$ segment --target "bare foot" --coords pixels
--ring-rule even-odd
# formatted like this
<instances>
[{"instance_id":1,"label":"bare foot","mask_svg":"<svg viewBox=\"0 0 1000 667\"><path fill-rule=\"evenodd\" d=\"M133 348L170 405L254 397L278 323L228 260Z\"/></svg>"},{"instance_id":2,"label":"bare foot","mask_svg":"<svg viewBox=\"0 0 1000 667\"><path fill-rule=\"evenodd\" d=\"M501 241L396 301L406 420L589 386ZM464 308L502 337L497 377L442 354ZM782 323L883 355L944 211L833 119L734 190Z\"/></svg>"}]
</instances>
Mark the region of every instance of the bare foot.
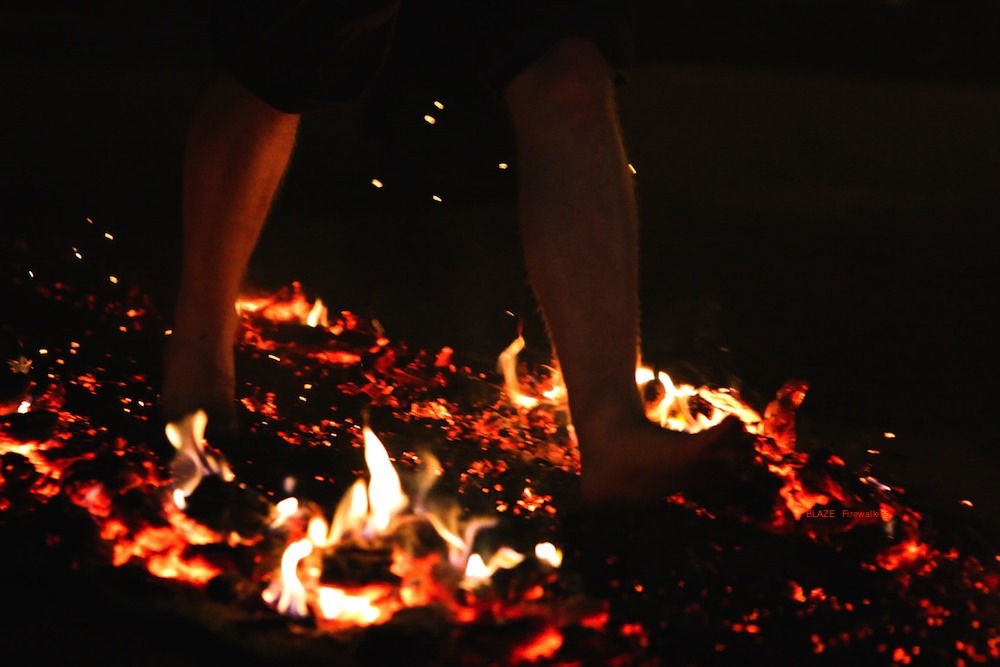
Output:
<instances>
[{"instance_id":1,"label":"bare foot","mask_svg":"<svg viewBox=\"0 0 1000 667\"><path fill-rule=\"evenodd\" d=\"M237 429L237 413L235 401L235 377L234 344L231 336L203 336L199 338L188 338L176 333L168 338L164 358L164 381L162 393L162 417L166 422L176 421L200 409L204 409L208 416L208 432L218 434L234 434Z\"/></svg>"},{"instance_id":2,"label":"bare foot","mask_svg":"<svg viewBox=\"0 0 1000 667\"><path fill-rule=\"evenodd\" d=\"M753 438L745 430L739 419L731 416L713 428L694 434L671 431L645 420L635 421L597 429L577 428L580 439L583 472L581 476L582 492L581 500L584 507L631 506L650 506L675 493L696 492L726 482L725 478L750 465L754 459Z\"/></svg>"}]
</instances>

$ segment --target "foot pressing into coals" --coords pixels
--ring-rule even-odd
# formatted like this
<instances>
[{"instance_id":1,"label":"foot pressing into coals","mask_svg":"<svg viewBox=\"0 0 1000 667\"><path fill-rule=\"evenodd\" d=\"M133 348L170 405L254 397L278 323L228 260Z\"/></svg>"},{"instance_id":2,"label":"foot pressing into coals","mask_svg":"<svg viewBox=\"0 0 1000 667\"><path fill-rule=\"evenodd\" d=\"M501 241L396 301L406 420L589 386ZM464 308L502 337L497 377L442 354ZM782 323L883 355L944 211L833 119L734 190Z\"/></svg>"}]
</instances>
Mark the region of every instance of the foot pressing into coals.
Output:
<instances>
[{"instance_id":1,"label":"foot pressing into coals","mask_svg":"<svg viewBox=\"0 0 1000 667\"><path fill-rule=\"evenodd\" d=\"M212 435L228 436L236 434L238 424L235 394L235 362L232 336L208 335L192 338L175 332L167 341L164 359L164 379L162 395L162 418L166 423L175 422L202 409L208 416L208 432Z\"/></svg>"},{"instance_id":2,"label":"foot pressing into coals","mask_svg":"<svg viewBox=\"0 0 1000 667\"><path fill-rule=\"evenodd\" d=\"M601 424L582 424L575 427L580 441L582 467L580 503L583 509L606 509L610 507L653 507L676 493L699 493L726 484L751 467L755 459L754 439L738 418L730 416L712 428L694 434L669 430L642 418L612 421Z\"/></svg>"}]
</instances>

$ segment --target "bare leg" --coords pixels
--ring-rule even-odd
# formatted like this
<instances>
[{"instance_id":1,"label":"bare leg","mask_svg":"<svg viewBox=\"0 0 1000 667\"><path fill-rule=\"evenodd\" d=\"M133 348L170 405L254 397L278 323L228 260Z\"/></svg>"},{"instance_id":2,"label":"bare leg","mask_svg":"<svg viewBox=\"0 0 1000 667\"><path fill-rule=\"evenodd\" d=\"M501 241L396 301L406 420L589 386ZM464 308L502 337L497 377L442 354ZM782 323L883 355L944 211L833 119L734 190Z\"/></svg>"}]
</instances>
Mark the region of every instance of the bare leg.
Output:
<instances>
[{"instance_id":1,"label":"bare leg","mask_svg":"<svg viewBox=\"0 0 1000 667\"><path fill-rule=\"evenodd\" d=\"M211 427L228 431L235 429L233 344L237 324L234 306L249 261L294 148L299 116L280 112L266 104L224 73L212 84L195 111L189 127L183 174L183 252L180 287L175 310L174 334L169 338L165 360L163 399L164 418L171 420L202 407L207 410Z\"/></svg>"},{"instance_id":2,"label":"bare leg","mask_svg":"<svg viewBox=\"0 0 1000 667\"><path fill-rule=\"evenodd\" d=\"M567 386L573 422L581 445L583 502L588 505L608 502L645 503L694 486L703 461L725 458L736 431L732 424L693 436L665 431L646 420L635 381L639 342L638 259L638 220L636 202L622 142L610 69L594 43L581 38L566 38L507 85L505 95L515 132L518 152L518 202L526 263Z\"/></svg>"}]
</instances>

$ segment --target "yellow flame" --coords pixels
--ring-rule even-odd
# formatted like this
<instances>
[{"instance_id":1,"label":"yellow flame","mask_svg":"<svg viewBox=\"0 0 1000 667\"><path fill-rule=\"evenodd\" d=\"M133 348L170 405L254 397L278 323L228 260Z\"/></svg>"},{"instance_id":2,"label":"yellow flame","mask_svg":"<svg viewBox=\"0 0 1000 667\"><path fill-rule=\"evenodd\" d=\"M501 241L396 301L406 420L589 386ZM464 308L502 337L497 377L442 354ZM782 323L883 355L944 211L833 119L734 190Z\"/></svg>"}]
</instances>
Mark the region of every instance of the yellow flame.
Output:
<instances>
[{"instance_id":1,"label":"yellow flame","mask_svg":"<svg viewBox=\"0 0 1000 667\"><path fill-rule=\"evenodd\" d=\"M655 404L647 405L647 417L668 429L694 433L710 428L718 424L728 415L735 415L745 423L749 432L757 433L761 419L760 414L742 401L728 388L713 389L706 387L695 387L689 384L676 384L666 372L655 373L652 369L640 365L636 370L636 381L639 388L645 388L650 383L656 381L662 390L662 395ZM698 397L712 408L708 414L703 411L693 411L690 402L693 397Z\"/></svg>"},{"instance_id":2,"label":"yellow flame","mask_svg":"<svg viewBox=\"0 0 1000 667\"><path fill-rule=\"evenodd\" d=\"M561 371L557 368L550 368L550 380L552 387L542 392L543 397L547 400L553 403L560 403L565 399L566 393L566 389Z\"/></svg>"},{"instance_id":3,"label":"yellow flame","mask_svg":"<svg viewBox=\"0 0 1000 667\"><path fill-rule=\"evenodd\" d=\"M473 588L488 583L496 572L501 569L512 569L524 561L524 555L504 545L491 556L488 563L484 561L481 555L474 552L469 558L464 571L464 577L461 586L465 588Z\"/></svg>"},{"instance_id":4,"label":"yellow flame","mask_svg":"<svg viewBox=\"0 0 1000 667\"><path fill-rule=\"evenodd\" d=\"M171 469L174 479L175 487L185 498L193 492L200 482L205 472L197 453L198 445L204 438L204 434L207 423L207 414L203 411L198 411L176 422L170 422L165 427L165 434L167 438L177 451L171 463Z\"/></svg>"},{"instance_id":5,"label":"yellow flame","mask_svg":"<svg viewBox=\"0 0 1000 667\"><path fill-rule=\"evenodd\" d=\"M447 527L437 515L429 512L427 519L440 537L449 545L450 549L458 553L463 553L467 551L468 546L462 538L457 535L456 532Z\"/></svg>"},{"instance_id":6,"label":"yellow flame","mask_svg":"<svg viewBox=\"0 0 1000 667\"><path fill-rule=\"evenodd\" d=\"M378 534L387 530L393 517L406 507L408 500L402 490L400 480L382 443L370 428L365 425L363 432L365 460L371 476L368 488L369 513L368 530Z\"/></svg>"},{"instance_id":7,"label":"yellow flame","mask_svg":"<svg viewBox=\"0 0 1000 667\"><path fill-rule=\"evenodd\" d=\"M179 488L175 488L172 494L172 498L176 506L181 510L186 510L186 495L183 490Z\"/></svg>"},{"instance_id":8,"label":"yellow flame","mask_svg":"<svg viewBox=\"0 0 1000 667\"><path fill-rule=\"evenodd\" d=\"M518 335L516 339L499 355L497 365L504 378L504 385L510 400L520 407L530 409L538 405L539 399L527 395L522 391L517 376L517 357L525 346L525 341L522 335Z\"/></svg>"},{"instance_id":9,"label":"yellow flame","mask_svg":"<svg viewBox=\"0 0 1000 667\"><path fill-rule=\"evenodd\" d=\"M328 311L321 299L317 298L306 317L306 325L314 328L318 326L328 327Z\"/></svg>"},{"instance_id":10,"label":"yellow flame","mask_svg":"<svg viewBox=\"0 0 1000 667\"><path fill-rule=\"evenodd\" d=\"M313 544L308 538L291 543L282 555L279 577L262 593L263 600L271 605L280 613L303 617L307 615L308 609L306 589L298 577L297 570L299 562L313 551Z\"/></svg>"},{"instance_id":11,"label":"yellow flame","mask_svg":"<svg viewBox=\"0 0 1000 667\"><path fill-rule=\"evenodd\" d=\"M335 512L329 534L322 543L323 546L336 544L347 534L359 531L364 527L369 512L368 489L364 480L357 479L342 499Z\"/></svg>"},{"instance_id":12,"label":"yellow flame","mask_svg":"<svg viewBox=\"0 0 1000 667\"><path fill-rule=\"evenodd\" d=\"M299 503L297 498L293 497L288 497L278 502L274 508L275 518L271 524L272 528L278 527L298 512L299 508Z\"/></svg>"},{"instance_id":13,"label":"yellow flame","mask_svg":"<svg viewBox=\"0 0 1000 667\"><path fill-rule=\"evenodd\" d=\"M424 507L430 488L443 471L440 462L430 453L421 454L422 471L417 478L413 504L404 492L398 475L383 444L367 424L362 430L364 454L369 476L355 481L340 501L329 523L317 513L309 519L305 538L292 542L282 556L280 567L272 582L262 594L263 599L280 613L299 616L312 612L326 621L349 625L368 625L380 622L397 609L425 598L411 596L408 604L405 592L380 584L349 589L319 584L318 550L335 549L347 538L366 540L385 534L394 529L396 517L406 509L410 517L427 521L444 541L458 585L468 589L487 585L498 570L514 568L526 559L524 555L506 546L499 548L485 562L482 555L473 552L473 545L480 530L496 525L497 517L461 518L461 506L454 501L433 513ZM278 503L274 511L277 517L271 524L275 529L302 510L296 498L290 497ZM561 557L551 544L536 551L551 564Z\"/></svg>"},{"instance_id":14,"label":"yellow flame","mask_svg":"<svg viewBox=\"0 0 1000 667\"><path fill-rule=\"evenodd\" d=\"M227 482L235 480L235 475L224 458L209 451L204 435L208 420L205 410L199 410L177 421L168 423L165 427L165 435L177 451L170 465L171 473L173 477L175 489L180 490L184 498L191 495L205 476L214 474L219 476ZM175 492L174 497L176 503L178 497Z\"/></svg>"},{"instance_id":15,"label":"yellow flame","mask_svg":"<svg viewBox=\"0 0 1000 667\"><path fill-rule=\"evenodd\" d=\"M357 535L368 538L385 533L396 515L408 505L408 497L403 493L400 480L383 445L371 429L365 425L363 432L365 459L371 479L367 484L364 479L357 479L340 501L329 524L318 516L311 519L308 528L309 539L320 549L335 545L349 535Z\"/></svg>"},{"instance_id":16,"label":"yellow flame","mask_svg":"<svg viewBox=\"0 0 1000 667\"><path fill-rule=\"evenodd\" d=\"M561 551L550 542L536 544L535 549L535 554L537 559L549 565L554 568L558 568L561 566L563 555Z\"/></svg>"},{"instance_id":17,"label":"yellow flame","mask_svg":"<svg viewBox=\"0 0 1000 667\"><path fill-rule=\"evenodd\" d=\"M444 469L440 462L435 455L427 450L420 454L421 466L417 473L414 486L414 496L412 504L412 511L420 516L425 513L429 494L439 477L444 473Z\"/></svg>"},{"instance_id":18,"label":"yellow flame","mask_svg":"<svg viewBox=\"0 0 1000 667\"><path fill-rule=\"evenodd\" d=\"M472 583L479 583L489 580L492 575L482 558L480 554L472 554L468 561L464 574L465 581Z\"/></svg>"},{"instance_id":19,"label":"yellow flame","mask_svg":"<svg viewBox=\"0 0 1000 667\"><path fill-rule=\"evenodd\" d=\"M322 618L329 620L333 620L360 625L371 625L381 617L381 610L373 604L373 600L363 595L350 595L341 589L333 587L325 586L319 588L317 595L317 602Z\"/></svg>"},{"instance_id":20,"label":"yellow flame","mask_svg":"<svg viewBox=\"0 0 1000 667\"><path fill-rule=\"evenodd\" d=\"M657 378L654 372L651 368L640 366L636 370L635 375L636 383L641 387Z\"/></svg>"},{"instance_id":21,"label":"yellow flame","mask_svg":"<svg viewBox=\"0 0 1000 667\"><path fill-rule=\"evenodd\" d=\"M481 530L490 528L496 525L498 521L496 517L474 517L464 522L460 521L461 508L456 502L437 512L426 512L422 514L446 544L448 551L448 561L455 570L461 571L467 567L470 556L477 535Z\"/></svg>"},{"instance_id":22,"label":"yellow flame","mask_svg":"<svg viewBox=\"0 0 1000 667\"><path fill-rule=\"evenodd\" d=\"M745 423L750 433L758 433L761 415L737 397L731 389L725 388L715 389L675 383L666 372L656 372L651 368L640 363L635 370L636 385L641 390L656 381L662 391L658 392L659 398L646 406L647 417L665 428L694 433L710 428L720 423L727 415L735 415ZM543 391L540 397L529 395L522 386L517 375L518 356L524 349L525 341L521 334L497 357L497 369L503 376L505 392L513 404L524 409L532 409L544 400L557 404L565 400L566 390L558 369L554 369L552 375L552 387ZM698 411L692 408L691 400L697 397L711 409L706 411L703 404Z\"/></svg>"}]
</instances>

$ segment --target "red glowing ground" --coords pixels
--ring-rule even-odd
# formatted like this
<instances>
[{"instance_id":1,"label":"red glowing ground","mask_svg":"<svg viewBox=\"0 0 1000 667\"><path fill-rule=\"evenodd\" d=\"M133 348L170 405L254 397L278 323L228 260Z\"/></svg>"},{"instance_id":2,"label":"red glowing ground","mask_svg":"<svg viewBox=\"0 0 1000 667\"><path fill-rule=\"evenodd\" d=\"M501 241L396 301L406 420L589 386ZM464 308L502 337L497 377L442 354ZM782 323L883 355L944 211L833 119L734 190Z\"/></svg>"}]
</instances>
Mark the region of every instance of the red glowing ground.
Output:
<instances>
[{"instance_id":1,"label":"red glowing ground","mask_svg":"<svg viewBox=\"0 0 1000 667\"><path fill-rule=\"evenodd\" d=\"M923 514L908 507L901 492L849 467L832 451L807 453L796 449L795 412L806 396L807 383L790 381L767 405L750 406L728 388L709 388L668 407L649 385L650 415L670 422L728 411L738 413L756 435L757 463L752 473L710 499L673 497L643 516L576 516L572 511L579 459L558 394L558 375L545 365L517 364L506 378L494 368L473 368L448 347L423 351L394 340L378 324L348 313L320 315L315 297L307 298L300 285L243 302L238 350L242 435L206 445L233 468L230 483L210 474L183 512L173 504L172 455L158 412L158 358L170 326L139 288L125 289L116 278L85 276L75 283L41 280L25 265L13 267L18 304L43 316L23 319L12 343L0 413L0 527L26 551L59 546L53 566L83 573L128 570L191 595L227 605L233 616L268 619L299 644L335 640L362 663L380 654L382 640L405 644L417 610L435 619L436 656L448 655L453 664L485 664L487 653L503 663L582 664L597 654L608 664L654 664L661 659L721 664L734 655L781 661L814 659L911 664L974 664L999 658L996 556L980 545L932 530ZM324 620L311 600L304 619L285 616L265 599L287 547L309 535L305 521L274 531L267 523L279 501L292 496L328 518L353 482L371 476L361 456L364 419L377 432L401 478L409 483L433 453L443 464L434 490L454 500L461 517L493 516L501 528L475 546L486 560L503 545L527 555L523 563L496 571L488 584L473 587L447 564L447 540L424 536L400 558L397 532L379 539L393 565L382 567L378 550L332 550L321 561L325 585L350 613ZM561 567L550 567L533 550L542 542L555 543L567 556Z\"/></svg>"}]
</instances>

